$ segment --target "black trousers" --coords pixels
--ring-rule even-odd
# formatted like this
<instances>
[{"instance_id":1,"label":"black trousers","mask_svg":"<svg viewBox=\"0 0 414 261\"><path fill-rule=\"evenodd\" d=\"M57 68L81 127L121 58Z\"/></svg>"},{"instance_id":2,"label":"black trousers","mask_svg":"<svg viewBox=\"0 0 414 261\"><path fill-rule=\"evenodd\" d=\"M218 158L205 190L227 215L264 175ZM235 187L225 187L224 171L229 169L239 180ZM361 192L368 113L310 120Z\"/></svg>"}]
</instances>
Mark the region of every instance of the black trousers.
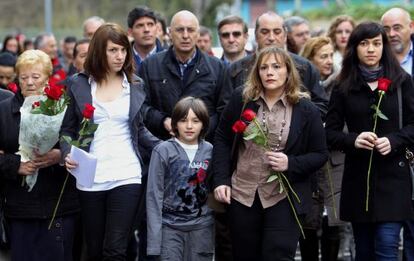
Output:
<instances>
[{"instance_id":1,"label":"black trousers","mask_svg":"<svg viewBox=\"0 0 414 261\"><path fill-rule=\"evenodd\" d=\"M264 209L261 204L257 193L252 207L245 206L233 199L229 208L230 220L230 227L232 242L234 261L275 261L294 260L296 250L300 234L300 230L294 216L287 199L284 199L275 205L271 207Z\"/></svg>"},{"instance_id":2,"label":"black trousers","mask_svg":"<svg viewBox=\"0 0 414 261\"><path fill-rule=\"evenodd\" d=\"M11 261L23 261L27 260L34 261L73 261L73 245L75 230L77 219L77 214L67 215L69 216L55 218L54 223L49 231L48 226L51 219L46 219L42 220L38 219L9 219L10 229L11 255Z\"/></svg>"},{"instance_id":3,"label":"black trousers","mask_svg":"<svg viewBox=\"0 0 414 261\"><path fill-rule=\"evenodd\" d=\"M117 187L107 191L90 192L80 191L81 212L84 236L86 244L87 261L109 260L113 261L126 259L126 251L136 214L140 194L141 185L137 184L132 184Z\"/></svg>"}]
</instances>

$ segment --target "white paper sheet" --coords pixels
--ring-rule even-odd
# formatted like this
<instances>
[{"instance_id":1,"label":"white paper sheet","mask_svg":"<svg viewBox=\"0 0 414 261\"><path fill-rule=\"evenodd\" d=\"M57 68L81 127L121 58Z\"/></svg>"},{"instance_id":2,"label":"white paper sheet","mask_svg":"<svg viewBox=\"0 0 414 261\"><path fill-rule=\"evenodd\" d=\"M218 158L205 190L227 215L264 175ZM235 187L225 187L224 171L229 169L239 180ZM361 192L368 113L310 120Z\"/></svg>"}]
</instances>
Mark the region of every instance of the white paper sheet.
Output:
<instances>
[{"instance_id":1,"label":"white paper sheet","mask_svg":"<svg viewBox=\"0 0 414 261\"><path fill-rule=\"evenodd\" d=\"M72 160L78 163L78 167L74 169L69 171L76 179L78 183L84 187L91 188L93 184L96 171L97 162L97 158L91 154L86 152L85 151L74 146L72 146L71 149L70 154Z\"/></svg>"}]
</instances>

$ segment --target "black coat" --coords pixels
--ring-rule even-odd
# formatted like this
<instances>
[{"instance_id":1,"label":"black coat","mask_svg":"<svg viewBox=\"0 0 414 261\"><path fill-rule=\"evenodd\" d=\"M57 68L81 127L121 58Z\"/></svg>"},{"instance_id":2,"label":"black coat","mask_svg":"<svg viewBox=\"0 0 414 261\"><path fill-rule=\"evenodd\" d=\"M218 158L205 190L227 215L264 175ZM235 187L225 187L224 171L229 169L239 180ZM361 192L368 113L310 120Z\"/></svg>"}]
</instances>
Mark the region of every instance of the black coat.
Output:
<instances>
[{"instance_id":1,"label":"black coat","mask_svg":"<svg viewBox=\"0 0 414 261\"><path fill-rule=\"evenodd\" d=\"M5 90L0 88L0 101L1 101L13 96L13 93L11 91Z\"/></svg>"},{"instance_id":2,"label":"black coat","mask_svg":"<svg viewBox=\"0 0 414 261\"><path fill-rule=\"evenodd\" d=\"M225 66L219 59L209 56L197 49L197 52L195 64L187 79L183 82L180 75L177 61L176 61L172 47L169 49L151 56L144 60L140 66L139 75L144 81L145 85L146 99L144 107L145 123L149 130L158 137L167 140L170 136L163 126L163 122L166 117L170 117L175 104L182 98L188 96L192 96L202 99L206 105L210 116L210 130L207 135L207 139L211 140L218 122L220 112L223 110L227 98L231 95L232 89L229 83L226 82L228 79L226 75L227 70Z\"/></svg>"},{"instance_id":3,"label":"black coat","mask_svg":"<svg viewBox=\"0 0 414 261\"><path fill-rule=\"evenodd\" d=\"M20 166L20 156L15 154L18 150L19 145L18 141L20 121L20 108L24 100L20 92L13 97L0 103L0 150L4 151L4 154L0 154L0 180L5 199L5 216L13 218L36 218L43 219L51 217L65 179L66 174L66 170L57 164L46 168L40 169L36 184L30 193L27 188L21 185L23 176L17 174ZM58 208L57 216L79 212L79 205L77 192L75 186L75 179L70 175L64 191L63 197Z\"/></svg>"},{"instance_id":4,"label":"black coat","mask_svg":"<svg viewBox=\"0 0 414 261\"><path fill-rule=\"evenodd\" d=\"M303 91L308 91L311 95L311 99L314 104L319 108L322 118L324 118L327 112L328 99L323 89L319 83L319 73L317 69L306 59L293 53L289 53L295 64L301 78L302 83L306 89ZM256 54L251 54L238 61L237 61L230 65L229 73L231 84L234 89L244 85L252 68L256 58Z\"/></svg>"},{"instance_id":5,"label":"black coat","mask_svg":"<svg viewBox=\"0 0 414 261\"><path fill-rule=\"evenodd\" d=\"M340 216L342 220L356 222L386 222L406 220L414 217L411 201L411 177L407 160L405 158L405 148L413 144L414 140L414 87L408 74L404 74L404 78L400 87L402 92L403 128L399 130L399 118L397 93L396 89L385 94L379 109L387 116L389 120L378 119L376 134L380 137L387 137L391 144L392 151L384 157L374 150L370 182L369 211L365 212L366 185L370 153L368 150L355 148L354 144L357 137L361 132L372 131L374 122L372 105L378 103L378 92L373 90L360 78L357 83L346 92L335 87L330 102L326 124L327 140L330 148L344 151L346 155L342 187ZM348 128L349 133L342 132L345 122Z\"/></svg>"},{"instance_id":6,"label":"black coat","mask_svg":"<svg viewBox=\"0 0 414 261\"><path fill-rule=\"evenodd\" d=\"M295 203L298 214L303 214L310 210L311 202L311 193L309 179L310 174L321 168L328 158L328 152L325 139L325 134L320 115L317 108L308 99L301 99L298 103L293 106L292 118L288 138L284 152L288 157L288 170L284 172L293 188L303 203L299 204ZM222 114L216 133L213 150L212 172L213 174L213 188L222 185L227 185L231 186L231 177L236 166L238 153L238 145L243 142L241 134L235 134L232 130L232 126L240 117L243 106L242 97L242 87L236 89ZM254 102L247 102L245 109L249 108L257 112L259 106ZM233 142L236 146L232 153Z\"/></svg>"}]
</instances>

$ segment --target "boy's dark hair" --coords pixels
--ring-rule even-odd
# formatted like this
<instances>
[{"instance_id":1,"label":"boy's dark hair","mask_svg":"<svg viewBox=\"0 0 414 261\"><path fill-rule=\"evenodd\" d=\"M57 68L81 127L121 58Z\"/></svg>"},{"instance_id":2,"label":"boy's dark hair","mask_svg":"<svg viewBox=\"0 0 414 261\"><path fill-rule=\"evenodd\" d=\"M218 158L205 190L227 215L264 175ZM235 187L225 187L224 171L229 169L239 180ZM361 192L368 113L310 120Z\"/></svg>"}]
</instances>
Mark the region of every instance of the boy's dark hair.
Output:
<instances>
[{"instance_id":1,"label":"boy's dark hair","mask_svg":"<svg viewBox=\"0 0 414 261\"><path fill-rule=\"evenodd\" d=\"M143 17L147 17L153 19L154 23L158 22L157 21L157 17L155 13L152 10L145 6L137 6L129 12L127 19L128 28L132 28L137 20Z\"/></svg>"},{"instance_id":2,"label":"boy's dark hair","mask_svg":"<svg viewBox=\"0 0 414 261\"><path fill-rule=\"evenodd\" d=\"M179 136L177 124L181 119L186 118L188 114L190 109L191 109L202 123L203 125L202 129L199 136L199 140L204 138L209 128L209 121L210 119L207 108L205 104L201 99L190 96L181 99L177 103L174 108L172 113L171 120L172 129L177 138Z\"/></svg>"}]
</instances>

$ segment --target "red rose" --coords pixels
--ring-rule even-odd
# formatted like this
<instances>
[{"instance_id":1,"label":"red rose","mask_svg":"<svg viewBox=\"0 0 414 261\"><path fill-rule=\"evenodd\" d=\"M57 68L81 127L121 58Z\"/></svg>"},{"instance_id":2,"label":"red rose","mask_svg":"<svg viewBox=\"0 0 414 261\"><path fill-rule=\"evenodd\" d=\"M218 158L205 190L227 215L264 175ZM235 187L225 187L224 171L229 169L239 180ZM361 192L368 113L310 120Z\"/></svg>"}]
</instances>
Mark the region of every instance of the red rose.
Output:
<instances>
[{"instance_id":1,"label":"red rose","mask_svg":"<svg viewBox=\"0 0 414 261\"><path fill-rule=\"evenodd\" d=\"M247 127L246 123L242 122L244 121L238 120L233 124L232 129L235 133L243 133Z\"/></svg>"},{"instance_id":2,"label":"red rose","mask_svg":"<svg viewBox=\"0 0 414 261\"><path fill-rule=\"evenodd\" d=\"M202 183L205 179L206 177L206 173L204 169L202 168L200 168L197 173L197 179L198 183Z\"/></svg>"},{"instance_id":3,"label":"red rose","mask_svg":"<svg viewBox=\"0 0 414 261\"><path fill-rule=\"evenodd\" d=\"M18 89L18 87L16 83L12 82L8 84L7 87L8 89L14 93L17 93Z\"/></svg>"},{"instance_id":4,"label":"red rose","mask_svg":"<svg viewBox=\"0 0 414 261\"><path fill-rule=\"evenodd\" d=\"M391 84L391 80L390 80L386 78L379 78L378 81L378 90L381 91L387 92L388 89L390 84Z\"/></svg>"},{"instance_id":5,"label":"red rose","mask_svg":"<svg viewBox=\"0 0 414 261\"><path fill-rule=\"evenodd\" d=\"M40 106L40 101L37 101L33 103L32 106L33 109Z\"/></svg>"},{"instance_id":6,"label":"red rose","mask_svg":"<svg viewBox=\"0 0 414 261\"><path fill-rule=\"evenodd\" d=\"M250 122L251 121L256 117L256 113L252 110L251 109L247 109L242 113L241 117Z\"/></svg>"},{"instance_id":7,"label":"red rose","mask_svg":"<svg viewBox=\"0 0 414 261\"><path fill-rule=\"evenodd\" d=\"M92 105L87 103L86 105L85 103L85 108L82 113L84 118L89 119L90 119L94 116L93 115L95 109Z\"/></svg>"},{"instance_id":8,"label":"red rose","mask_svg":"<svg viewBox=\"0 0 414 261\"><path fill-rule=\"evenodd\" d=\"M55 85L50 86L46 87L44 91L48 98L52 99L53 100L59 100L63 93L63 92L62 88Z\"/></svg>"}]
</instances>

